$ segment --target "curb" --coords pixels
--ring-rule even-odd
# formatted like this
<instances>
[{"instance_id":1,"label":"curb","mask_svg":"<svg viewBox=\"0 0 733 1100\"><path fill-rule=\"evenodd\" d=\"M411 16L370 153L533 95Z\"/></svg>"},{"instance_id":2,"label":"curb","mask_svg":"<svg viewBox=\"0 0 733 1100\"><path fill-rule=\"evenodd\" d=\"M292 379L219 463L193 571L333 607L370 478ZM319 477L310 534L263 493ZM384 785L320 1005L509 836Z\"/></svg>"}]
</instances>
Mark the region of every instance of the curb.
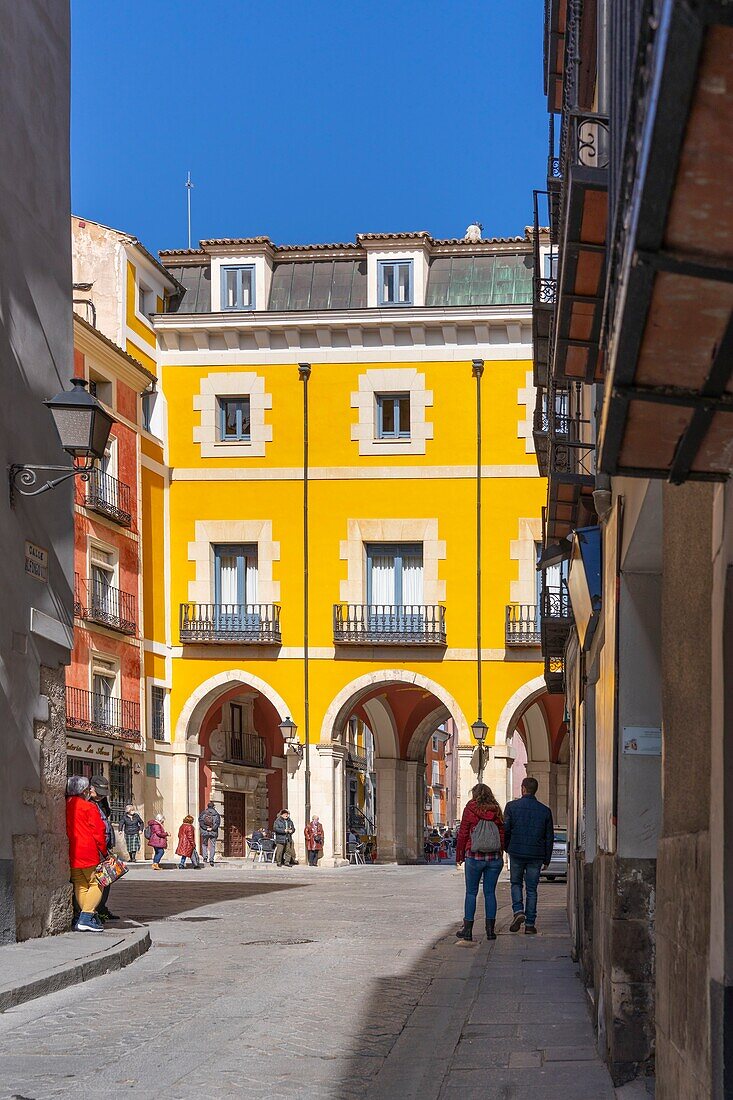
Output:
<instances>
[{"instance_id":1,"label":"curb","mask_svg":"<svg viewBox=\"0 0 733 1100\"><path fill-rule=\"evenodd\" d=\"M116 941L103 951L90 955L87 959L48 970L39 974L26 984L14 986L0 986L0 1013L34 999L56 992L99 976L119 970L133 962L151 947L150 932L145 928L140 928Z\"/></svg>"}]
</instances>

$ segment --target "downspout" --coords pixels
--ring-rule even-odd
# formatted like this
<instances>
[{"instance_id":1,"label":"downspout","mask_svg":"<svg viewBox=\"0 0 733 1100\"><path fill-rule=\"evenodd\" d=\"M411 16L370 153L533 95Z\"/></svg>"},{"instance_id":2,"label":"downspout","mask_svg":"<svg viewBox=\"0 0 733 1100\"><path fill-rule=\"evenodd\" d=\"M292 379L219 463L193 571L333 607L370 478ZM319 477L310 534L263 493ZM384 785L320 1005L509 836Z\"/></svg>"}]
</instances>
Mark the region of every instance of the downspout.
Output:
<instances>
[{"instance_id":1,"label":"downspout","mask_svg":"<svg viewBox=\"0 0 733 1100\"><path fill-rule=\"evenodd\" d=\"M309 714L309 502L308 498L309 478L309 435L308 412L308 384L311 373L311 366L307 363L300 363L298 367L299 377L303 385L303 561L304 571L303 604L304 621L303 634L304 668L304 752L305 772L304 776L305 790L305 825L311 820L311 782L310 759Z\"/></svg>"},{"instance_id":2,"label":"downspout","mask_svg":"<svg viewBox=\"0 0 733 1100\"><path fill-rule=\"evenodd\" d=\"M476 667L477 689L477 719L482 721L482 575L482 543L481 539L482 509L482 481L481 477L482 457L481 379L484 371L484 360L474 359L472 363L472 373L476 381L476 638L477 654ZM484 754L483 741L479 746L478 783L483 782Z\"/></svg>"}]
</instances>

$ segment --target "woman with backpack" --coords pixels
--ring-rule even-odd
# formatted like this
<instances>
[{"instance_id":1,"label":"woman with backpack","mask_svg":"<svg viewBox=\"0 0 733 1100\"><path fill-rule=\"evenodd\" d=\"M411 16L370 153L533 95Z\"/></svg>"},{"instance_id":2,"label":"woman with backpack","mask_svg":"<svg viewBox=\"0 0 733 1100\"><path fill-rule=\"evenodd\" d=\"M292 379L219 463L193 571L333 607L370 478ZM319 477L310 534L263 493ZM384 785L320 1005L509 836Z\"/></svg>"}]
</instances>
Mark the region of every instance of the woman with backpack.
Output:
<instances>
[{"instance_id":1,"label":"woman with backpack","mask_svg":"<svg viewBox=\"0 0 733 1100\"><path fill-rule=\"evenodd\" d=\"M160 864L166 848L169 834L163 827L165 819L162 814L158 814L155 818L150 820L144 831L144 835L147 842L154 852L152 867L153 870L161 870Z\"/></svg>"},{"instance_id":2,"label":"woman with backpack","mask_svg":"<svg viewBox=\"0 0 733 1100\"><path fill-rule=\"evenodd\" d=\"M496 886L503 864L504 833L502 811L488 785L479 782L472 790L472 797L464 809L457 839L456 854L456 866L465 863L465 881L466 885L463 926L456 934L459 940L471 941L479 887L483 878L487 939L496 940L495 923L497 909Z\"/></svg>"}]
</instances>

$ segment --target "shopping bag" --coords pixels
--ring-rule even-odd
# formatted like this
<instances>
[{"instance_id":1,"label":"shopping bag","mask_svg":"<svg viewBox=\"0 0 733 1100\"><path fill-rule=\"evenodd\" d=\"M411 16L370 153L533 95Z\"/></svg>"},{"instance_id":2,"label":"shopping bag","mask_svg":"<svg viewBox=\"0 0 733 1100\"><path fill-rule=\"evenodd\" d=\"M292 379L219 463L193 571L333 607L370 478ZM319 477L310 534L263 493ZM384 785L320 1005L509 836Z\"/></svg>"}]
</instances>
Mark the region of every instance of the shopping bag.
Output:
<instances>
[{"instance_id":1,"label":"shopping bag","mask_svg":"<svg viewBox=\"0 0 733 1100\"><path fill-rule=\"evenodd\" d=\"M194 847L191 853L191 859L193 867L198 869L201 865L201 859L198 852L196 848Z\"/></svg>"},{"instance_id":2,"label":"shopping bag","mask_svg":"<svg viewBox=\"0 0 733 1100\"><path fill-rule=\"evenodd\" d=\"M101 860L97 867L95 872L97 880L100 886L104 888L110 885L126 874L128 869L124 862L115 853L110 853L108 856Z\"/></svg>"}]
</instances>

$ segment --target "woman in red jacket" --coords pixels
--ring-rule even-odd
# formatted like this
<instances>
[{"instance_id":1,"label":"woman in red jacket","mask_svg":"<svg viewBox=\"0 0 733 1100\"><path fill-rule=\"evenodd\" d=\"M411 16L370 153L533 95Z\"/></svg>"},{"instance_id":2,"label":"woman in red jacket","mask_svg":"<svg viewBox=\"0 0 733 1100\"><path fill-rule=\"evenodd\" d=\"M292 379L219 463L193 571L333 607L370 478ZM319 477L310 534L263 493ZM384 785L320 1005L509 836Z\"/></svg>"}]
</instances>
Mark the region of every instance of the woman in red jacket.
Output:
<instances>
[{"instance_id":1,"label":"woman in red jacket","mask_svg":"<svg viewBox=\"0 0 733 1100\"><path fill-rule=\"evenodd\" d=\"M495 922L497 909L496 896L496 885L503 866L504 833L502 812L490 788L480 782L472 790L472 798L465 807L458 833L456 851L456 866L465 863L465 876L466 888L463 926L456 934L459 939L471 942L479 886L483 878L487 940L496 939Z\"/></svg>"},{"instance_id":2,"label":"woman in red jacket","mask_svg":"<svg viewBox=\"0 0 733 1100\"><path fill-rule=\"evenodd\" d=\"M95 872L100 860L107 856L106 831L104 822L96 805L88 800L90 783L86 777L72 775L67 782L66 828L69 845L69 857L71 872L71 880L80 914L74 927L78 931L101 932L104 927L95 912L102 899L102 890L97 881Z\"/></svg>"},{"instance_id":3,"label":"woman in red jacket","mask_svg":"<svg viewBox=\"0 0 733 1100\"><path fill-rule=\"evenodd\" d=\"M181 857L179 865L179 869L184 869L187 856L191 859L192 866L195 866L193 857L193 853L195 849L195 835L192 816L187 814L184 818L178 832L178 845L175 853Z\"/></svg>"}]
</instances>

